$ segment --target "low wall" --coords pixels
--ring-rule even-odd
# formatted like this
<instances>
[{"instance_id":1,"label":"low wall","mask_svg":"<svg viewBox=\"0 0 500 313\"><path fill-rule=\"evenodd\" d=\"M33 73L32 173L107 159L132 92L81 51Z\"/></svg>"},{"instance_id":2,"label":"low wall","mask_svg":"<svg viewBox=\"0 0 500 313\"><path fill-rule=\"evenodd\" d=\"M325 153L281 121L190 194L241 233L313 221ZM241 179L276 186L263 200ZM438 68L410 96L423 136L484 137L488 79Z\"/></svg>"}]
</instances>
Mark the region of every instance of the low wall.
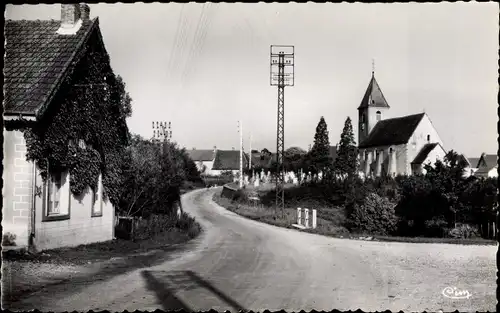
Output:
<instances>
[{"instance_id":1,"label":"low wall","mask_svg":"<svg viewBox=\"0 0 500 313\"><path fill-rule=\"evenodd\" d=\"M233 200L235 195L238 190L238 189L231 186L231 184L227 184L223 186L223 189L221 193L221 197L227 198Z\"/></svg>"}]
</instances>

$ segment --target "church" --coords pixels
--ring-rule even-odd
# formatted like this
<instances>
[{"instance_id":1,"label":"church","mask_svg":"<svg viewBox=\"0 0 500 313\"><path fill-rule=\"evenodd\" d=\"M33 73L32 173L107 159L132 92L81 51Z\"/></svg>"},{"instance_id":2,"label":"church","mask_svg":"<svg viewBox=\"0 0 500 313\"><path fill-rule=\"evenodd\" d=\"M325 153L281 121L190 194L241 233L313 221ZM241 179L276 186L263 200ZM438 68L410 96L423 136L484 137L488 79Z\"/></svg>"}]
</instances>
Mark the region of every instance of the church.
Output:
<instances>
[{"instance_id":1,"label":"church","mask_svg":"<svg viewBox=\"0 0 500 313\"><path fill-rule=\"evenodd\" d=\"M438 159L443 159L446 153L441 140L429 117L426 113L422 113L390 118L390 108L372 71L372 76L364 96L358 109L358 133L360 173L362 177L373 177L385 175L395 176L400 175L425 174L424 164L433 163Z\"/></svg>"}]
</instances>

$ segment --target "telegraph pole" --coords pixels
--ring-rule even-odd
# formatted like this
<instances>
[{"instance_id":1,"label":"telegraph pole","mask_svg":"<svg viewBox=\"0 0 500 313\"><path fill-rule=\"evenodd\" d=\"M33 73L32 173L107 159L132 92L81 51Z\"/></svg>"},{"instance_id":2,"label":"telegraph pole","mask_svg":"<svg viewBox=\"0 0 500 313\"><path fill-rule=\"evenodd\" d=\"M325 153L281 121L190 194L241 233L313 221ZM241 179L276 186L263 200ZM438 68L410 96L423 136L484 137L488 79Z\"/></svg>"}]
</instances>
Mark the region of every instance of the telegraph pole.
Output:
<instances>
[{"instance_id":1,"label":"telegraph pole","mask_svg":"<svg viewBox=\"0 0 500 313\"><path fill-rule=\"evenodd\" d=\"M165 142L169 142L172 137L171 122L162 121L153 121L152 123L152 127L153 133L152 142L158 144L164 148L164 144ZM163 149L160 150L163 152Z\"/></svg>"},{"instance_id":2,"label":"telegraph pole","mask_svg":"<svg viewBox=\"0 0 500 313\"><path fill-rule=\"evenodd\" d=\"M239 180L239 187L240 189L243 188L243 125L242 121L239 121L238 124L239 128L240 140L240 162L239 171L240 175Z\"/></svg>"},{"instance_id":3,"label":"telegraph pole","mask_svg":"<svg viewBox=\"0 0 500 313\"><path fill-rule=\"evenodd\" d=\"M276 211L281 206L282 215L284 215L284 188L285 174L283 168L284 144L284 86L294 86L294 46L286 46L272 45L270 54L271 62L271 86L277 86L278 88L277 126L277 140L276 159L277 163L276 174Z\"/></svg>"},{"instance_id":4,"label":"telegraph pole","mask_svg":"<svg viewBox=\"0 0 500 313\"><path fill-rule=\"evenodd\" d=\"M252 168L251 165L252 167L252 135L250 132L249 148L249 170L253 169Z\"/></svg>"}]
</instances>

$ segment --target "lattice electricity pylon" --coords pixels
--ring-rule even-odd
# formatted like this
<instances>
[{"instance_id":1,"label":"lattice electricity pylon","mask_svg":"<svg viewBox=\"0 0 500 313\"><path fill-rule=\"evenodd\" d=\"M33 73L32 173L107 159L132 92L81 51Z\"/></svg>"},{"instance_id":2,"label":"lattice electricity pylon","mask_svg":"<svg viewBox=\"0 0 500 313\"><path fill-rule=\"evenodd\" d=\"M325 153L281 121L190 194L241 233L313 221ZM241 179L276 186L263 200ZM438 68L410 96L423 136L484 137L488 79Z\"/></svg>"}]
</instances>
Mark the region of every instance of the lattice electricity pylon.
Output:
<instances>
[{"instance_id":1,"label":"lattice electricity pylon","mask_svg":"<svg viewBox=\"0 0 500 313\"><path fill-rule=\"evenodd\" d=\"M280 55L279 62L279 69L278 100L277 123L277 152L276 157L277 155L276 182L276 208L281 207L283 214L284 210L284 183L285 183L283 167L284 145L284 77L284 72L283 55Z\"/></svg>"},{"instance_id":2,"label":"lattice electricity pylon","mask_svg":"<svg viewBox=\"0 0 500 313\"><path fill-rule=\"evenodd\" d=\"M294 86L294 46L271 46L271 85L278 86L278 102L277 123L276 168L276 211L280 206L281 208L282 215L284 215L284 194L285 174L283 165L284 149L284 86ZM277 67L277 73L275 72Z\"/></svg>"}]
</instances>

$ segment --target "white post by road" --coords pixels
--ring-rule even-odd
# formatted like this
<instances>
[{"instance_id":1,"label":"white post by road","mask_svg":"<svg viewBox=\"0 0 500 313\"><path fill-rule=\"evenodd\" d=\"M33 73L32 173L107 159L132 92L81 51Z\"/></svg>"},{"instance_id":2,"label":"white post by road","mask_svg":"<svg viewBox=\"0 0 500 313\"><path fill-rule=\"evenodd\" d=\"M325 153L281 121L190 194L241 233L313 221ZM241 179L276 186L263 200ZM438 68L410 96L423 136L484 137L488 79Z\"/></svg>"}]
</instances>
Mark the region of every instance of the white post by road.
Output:
<instances>
[{"instance_id":1,"label":"white post by road","mask_svg":"<svg viewBox=\"0 0 500 313\"><path fill-rule=\"evenodd\" d=\"M312 227L314 230L317 226L317 211L318 210L314 209L312 211Z\"/></svg>"},{"instance_id":2,"label":"white post by road","mask_svg":"<svg viewBox=\"0 0 500 313\"><path fill-rule=\"evenodd\" d=\"M304 210L305 220L305 225L303 225L307 228L309 228L309 209L305 208Z\"/></svg>"},{"instance_id":3,"label":"white post by road","mask_svg":"<svg viewBox=\"0 0 500 313\"><path fill-rule=\"evenodd\" d=\"M297 224L300 225L301 225L302 219L301 212L301 208L298 208L297 211Z\"/></svg>"}]
</instances>

